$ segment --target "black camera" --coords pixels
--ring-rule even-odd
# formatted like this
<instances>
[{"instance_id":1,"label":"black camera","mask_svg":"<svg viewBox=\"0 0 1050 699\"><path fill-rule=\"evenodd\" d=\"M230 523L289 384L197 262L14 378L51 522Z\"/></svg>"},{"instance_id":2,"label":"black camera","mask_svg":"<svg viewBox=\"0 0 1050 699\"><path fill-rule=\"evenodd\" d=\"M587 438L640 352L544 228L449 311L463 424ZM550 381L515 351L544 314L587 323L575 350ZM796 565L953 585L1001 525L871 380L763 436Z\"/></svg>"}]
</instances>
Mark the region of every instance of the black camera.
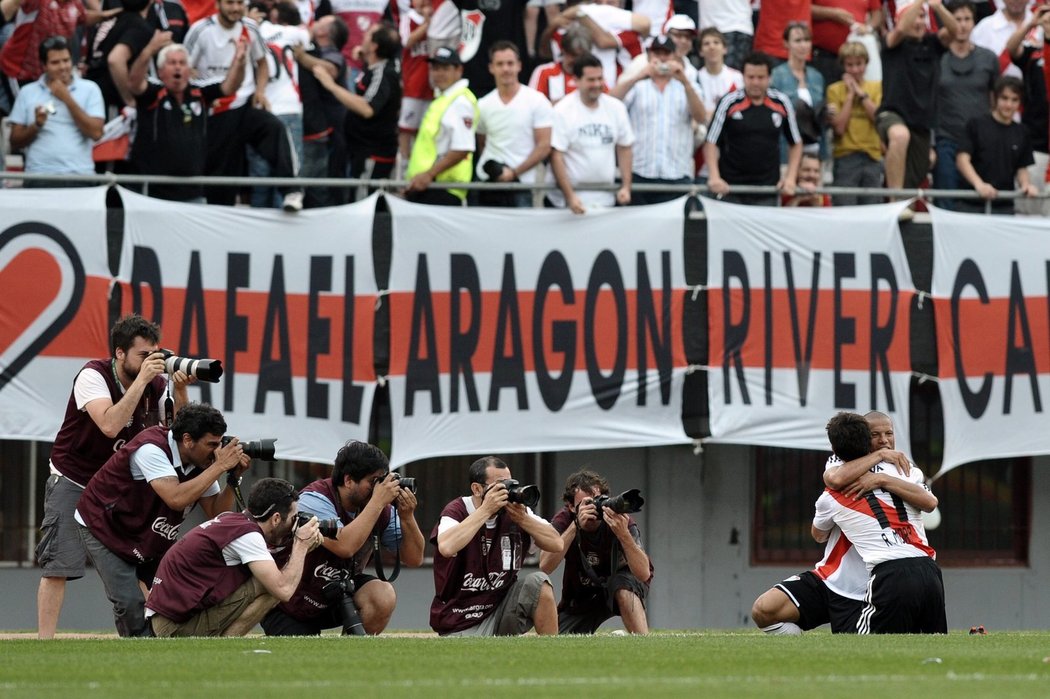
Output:
<instances>
[{"instance_id":1,"label":"black camera","mask_svg":"<svg viewBox=\"0 0 1050 699\"><path fill-rule=\"evenodd\" d=\"M534 485L522 485L515 479L506 479L499 482L504 484L508 492L508 502L513 503L518 503L534 509L539 504L540 496L540 492L538 486Z\"/></svg>"},{"instance_id":2,"label":"black camera","mask_svg":"<svg viewBox=\"0 0 1050 699\"><path fill-rule=\"evenodd\" d=\"M488 160L482 165L482 169L488 178L489 181L495 181L500 178L506 165L501 162L493 160Z\"/></svg>"},{"instance_id":3,"label":"black camera","mask_svg":"<svg viewBox=\"0 0 1050 699\"><path fill-rule=\"evenodd\" d=\"M276 461L275 452L275 446L276 438L266 438L268 439L253 440L241 443L244 453L252 459L257 459L271 462ZM232 440L233 436L229 435L224 435L221 440L222 446L226 446Z\"/></svg>"},{"instance_id":4,"label":"black camera","mask_svg":"<svg viewBox=\"0 0 1050 699\"><path fill-rule=\"evenodd\" d=\"M337 519L326 519L318 521L320 533L326 538L336 539L341 522ZM293 530L308 523L314 516L303 512L299 512L296 516L296 521Z\"/></svg>"},{"instance_id":5,"label":"black camera","mask_svg":"<svg viewBox=\"0 0 1050 699\"><path fill-rule=\"evenodd\" d=\"M223 368L220 360L214 359L202 359L188 358L177 356L170 350L160 348L159 352L164 356L165 370L168 374L173 374L177 371L182 371L190 376L194 376L199 380L213 383L218 382L223 373Z\"/></svg>"},{"instance_id":6,"label":"black camera","mask_svg":"<svg viewBox=\"0 0 1050 699\"><path fill-rule=\"evenodd\" d=\"M353 581L349 577L327 583L322 589L326 601L331 605L335 606L340 616L343 627L343 635L363 636L367 634L353 599L355 588Z\"/></svg>"},{"instance_id":7,"label":"black camera","mask_svg":"<svg viewBox=\"0 0 1050 699\"><path fill-rule=\"evenodd\" d=\"M631 489L617 496L611 496L602 494L592 499L600 519L602 508L607 508L616 513L620 514L635 513L641 511L645 501L641 495L639 489Z\"/></svg>"},{"instance_id":8,"label":"black camera","mask_svg":"<svg viewBox=\"0 0 1050 699\"><path fill-rule=\"evenodd\" d=\"M416 478L410 477L406 477L402 476L397 472L392 472L393 478L398 481L400 487L413 493L417 492Z\"/></svg>"}]
</instances>

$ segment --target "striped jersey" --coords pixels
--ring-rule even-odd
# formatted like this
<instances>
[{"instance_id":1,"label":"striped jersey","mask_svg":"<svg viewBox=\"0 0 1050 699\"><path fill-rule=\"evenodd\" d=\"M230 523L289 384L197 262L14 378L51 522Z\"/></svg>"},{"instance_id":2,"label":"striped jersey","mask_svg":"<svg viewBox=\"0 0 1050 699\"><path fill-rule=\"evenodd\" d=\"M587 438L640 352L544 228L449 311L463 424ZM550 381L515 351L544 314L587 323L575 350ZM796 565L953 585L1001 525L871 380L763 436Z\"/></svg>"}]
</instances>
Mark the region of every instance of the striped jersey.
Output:
<instances>
[{"instance_id":1,"label":"striped jersey","mask_svg":"<svg viewBox=\"0 0 1050 699\"><path fill-rule=\"evenodd\" d=\"M864 561L869 572L877 565L886 561L927 556L935 559L935 551L929 546L922 520L921 512L898 496L880 489L868 493L859 499L848 497L837 491L826 489L817 501L813 525L819 529L828 530L837 525L853 544ZM873 472L881 472L926 487L921 470L913 466L908 477L899 474L893 465L883 462L873 467Z\"/></svg>"}]
</instances>

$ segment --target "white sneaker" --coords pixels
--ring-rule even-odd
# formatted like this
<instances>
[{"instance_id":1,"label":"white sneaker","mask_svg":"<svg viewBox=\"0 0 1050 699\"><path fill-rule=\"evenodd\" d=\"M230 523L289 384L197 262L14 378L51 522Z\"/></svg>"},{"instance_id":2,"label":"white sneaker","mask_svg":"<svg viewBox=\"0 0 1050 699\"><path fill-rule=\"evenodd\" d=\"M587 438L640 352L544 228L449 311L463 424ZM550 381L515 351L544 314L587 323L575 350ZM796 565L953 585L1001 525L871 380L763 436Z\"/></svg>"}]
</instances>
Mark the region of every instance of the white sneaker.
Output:
<instances>
[{"instance_id":1,"label":"white sneaker","mask_svg":"<svg viewBox=\"0 0 1050 699\"><path fill-rule=\"evenodd\" d=\"M304 195L300 190L295 192L291 192L285 195L283 200L282 207L285 212L292 213L301 211L303 207Z\"/></svg>"}]
</instances>

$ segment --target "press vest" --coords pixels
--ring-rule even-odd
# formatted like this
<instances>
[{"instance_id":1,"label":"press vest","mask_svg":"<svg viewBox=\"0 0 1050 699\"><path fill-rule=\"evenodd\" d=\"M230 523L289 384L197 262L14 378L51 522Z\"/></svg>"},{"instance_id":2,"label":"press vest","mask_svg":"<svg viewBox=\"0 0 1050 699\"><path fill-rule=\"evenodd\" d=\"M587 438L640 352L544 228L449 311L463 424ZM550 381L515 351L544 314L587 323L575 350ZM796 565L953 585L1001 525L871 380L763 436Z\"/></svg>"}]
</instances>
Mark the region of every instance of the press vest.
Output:
<instances>
[{"instance_id":1,"label":"press vest","mask_svg":"<svg viewBox=\"0 0 1050 699\"><path fill-rule=\"evenodd\" d=\"M432 101L423 118L412 150L405 178L410 179L416 175L430 169L438 159L437 138L444 114L459 96L465 96L473 107L475 124L479 118L477 99L467 86L448 91ZM473 152L455 165L434 177L437 182L471 182L473 170ZM466 199L466 190L451 188L450 193L462 199Z\"/></svg>"}]
</instances>

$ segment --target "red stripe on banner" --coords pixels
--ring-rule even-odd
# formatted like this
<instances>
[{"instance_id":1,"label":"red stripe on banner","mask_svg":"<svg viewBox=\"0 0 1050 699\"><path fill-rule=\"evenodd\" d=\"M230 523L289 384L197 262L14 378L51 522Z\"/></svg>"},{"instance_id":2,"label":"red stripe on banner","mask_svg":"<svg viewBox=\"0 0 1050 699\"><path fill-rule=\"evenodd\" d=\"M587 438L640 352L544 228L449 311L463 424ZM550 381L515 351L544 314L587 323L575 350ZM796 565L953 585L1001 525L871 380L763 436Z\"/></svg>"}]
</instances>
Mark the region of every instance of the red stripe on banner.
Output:
<instances>
[{"instance_id":1,"label":"red stripe on banner","mask_svg":"<svg viewBox=\"0 0 1050 699\"><path fill-rule=\"evenodd\" d=\"M259 373L264 360L264 348L269 360L290 360L292 376L306 377L308 352L317 351L317 377L327 379L344 379L342 368L344 353L344 296L331 293L319 296L316 319L328 323L328 341L326 347L320 337L311 339L308 326L309 295L291 292L280 297L285 309L278 310L277 298L271 311L271 293L240 289L236 294L229 312L243 318L234 320L235 324L243 323L247 333L232 331L236 343L236 373ZM162 317L158 317L155 301L144 286L141 312L160 323L163 333L161 345L187 357L214 358L229 362L227 349L228 311L226 290L204 290L203 311L194 311L186 337L182 337L187 294L185 289L164 288L162 302ZM353 381L364 382L375 380L373 348L375 295L358 295L353 298L353 335L362 339L353 346ZM131 293L125 286L122 313L131 312ZM268 321L273 329L269 348L263 347L264 334ZM201 333L196 330L202 323L205 329L207 352L202 351Z\"/></svg>"},{"instance_id":2,"label":"red stripe on banner","mask_svg":"<svg viewBox=\"0 0 1050 699\"><path fill-rule=\"evenodd\" d=\"M38 248L29 248L15 255L0 272L0 288L6 291L0 295L0 353L6 352L20 337L23 341L35 339L22 337L32 324L46 314L48 322L33 330L39 335L54 335L36 356L91 358L108 355L108 330L104 327L106 320L106 307L110 282L108 278L86 276L82 294L76 299L60 300L60 304L49 311L49 307L61 293L63 282L71 287L73 280L63 280L63 271L51 252ZM52 327L71 304L76 304L74 313L66 326Z\"/></svg>"},{"instance_id":3,"label":"red stripe on banner","mask_svg":"<svg viewBox=\"0 0 1050 699\"><path fill-rule=\"evenodd\" d=\"M34 248L25 250L15 256L0 272L0 289L6 290L0 296L0 353L5 352L24 330L38 318L59 293L62 281L61 269L51 254L41 249Z\"/></svg>"},{"instance_id":4,"label":"red stripe on banner","mask_svg":"<svg viewBox=\"0 0 1050 699\"><path fill-rule=\"evenodd\" d=\"M409 358L428 359L426 338L429 333L434 338L439 372L449 373L452 335L451 292L431 292L429 305L421 301L420 308L426 310L418 323L419 347L412 348L413 319L417 294L410 292L391 293L391 352L390 375L404 376ZM491 373L495 357L513 356L515 332L519 338L525 371L536 371L536 354L533 349L535 306L538 297L535 291L518 291L513 299L517 305L517 313L504 312L504 346L497 351L496 336L499 323L501 296L499 291L485 291L480 294L481 306L477 340L470 354L472 371L480 373ZM606 373L616 365L621 348L627 370L637 369L638 298L636 290L626 289L623 306L624 324L618 320L617 303L610 289L604 288L598 293L593 306L593 348L597 366ZM574 303L565 303L559 290L552 288L545 296L542 323L542 358L549 373L560 373L566 364L566 352L554 344L575 335L574 369L580 370L587 366L587 344L585 340L586 290L576 289ZM657 317L655 333L660 344L670 343L672 367L686 367L682 335L682 316L685 291L676 289L670 295L670 319L660 318L663 296L661 291L653 291L651 305ZM460 321L456 333L464 336L470 329L472 307L469 295L463 290L460 305ZM646 330L647 368L652 372L656 367L651 330ZM434 329L429 329L425 319L432 309ZM667 340L668 324L671 335Z\"/></svg>"},{"instance_id":5,"label":"red stripe on banner","mask_svg":"<svg viewBox=\"0 0 1050 699\"><path fill-rule=\"evenodd\" d=\"M1037 374L1050 374L1050 308L1047 297L1017 297L1012 298L993 298L986 302L971 298L961 299L953 305L949 299L936 299L936 308L939 367L938 375L943 379L956 379L960 374L971 377L980 377L986 375L1005 376L1009 365L1014 373L1030 371L1033 365ZM1011 308L1014 317L1012 330L1010 320Z\"/></svg>"},{"instance_id":6,"label":"red stripe on banner","mask_svg":"<svg viewBox=\"0 0 1050 699\"><path fill-rule=\"evenodd\" d=\"M792 295L785 289L771 289L768 303L765 289L752 290L746 298L740 289L728 290L729 310L727 317L724 308L727 290L719 288L709 290L708 298L710 365L720 367L727 352L734 353L739 346L741 363L746 367L794 368L800 365L820 369L867 370L872 369L872 357L884 355L890 371L910 371L909 309L912 293L900 292L894 305L890 292L882 291L874 295L869 290L847 290L841 292L841 308L836 315L834 290L824 289L818 292L812 321L810 317L812 292L800 289ZM872 317L872 300L876 302L876 315ZM842 355L836 363L836 346ZM807 347L811 344L811 353L807 363ZM796 343L800 358L796 362ZM767 347L767 325L770 341Z\"/></svg>"}]
</instances>

